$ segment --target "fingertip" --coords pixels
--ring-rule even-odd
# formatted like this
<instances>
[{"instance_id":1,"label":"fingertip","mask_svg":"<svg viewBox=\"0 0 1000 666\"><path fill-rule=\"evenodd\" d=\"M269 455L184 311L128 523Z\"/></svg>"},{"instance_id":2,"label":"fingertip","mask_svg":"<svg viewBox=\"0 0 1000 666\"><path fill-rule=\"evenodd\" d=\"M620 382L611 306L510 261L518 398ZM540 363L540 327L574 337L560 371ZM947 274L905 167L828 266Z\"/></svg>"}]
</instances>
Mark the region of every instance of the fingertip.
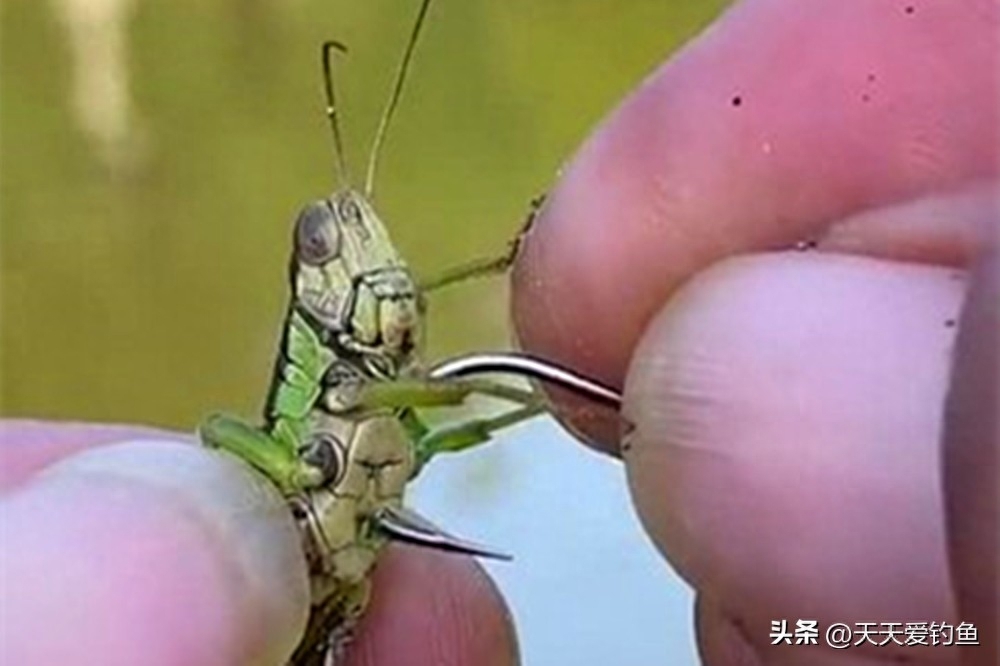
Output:
<instances>
[{"instance_id":1,"label":"fingertip","mask_svg":"<svg viewBox=\"0 0 1000 666\"><path fill-rule=\"evenodd\" d=\"M0 424L0 491L6 491L29 479L34 474L63 458L96 446L136 438L178 437L163 431L148 427L127 425L45 421L25 419L1 419Z\"/></svg>"},{"instance_id":2,"label":"fingertip","mask_svg":"<svg viewBox=\"0 0 1000 666\"><path fill-rule=\"evenodd\" d=\"M382 556L374 575L372 601L358 627L358 635L350 650L348 662L353 665L382 666L400 663L400 655L406 655L406 663L415 666L430 666L443 663L507 666L518 663L518 651L515 632L508 608L489 576L474 559L403 546L390 546Z\"/></svg>"},{"instance_id":3,"label":"fingertip","mask_svg":"<svg viewBox=\"0 0 1000 666\"><path fill-rule=\"evenodd\" d=\"M13 546L3 551L7 588L2 646L4 663L69 663L84 653L109 664L169 664L278 663L292 651L304 626L309 600L308 583L296 527L279 494L249 469L227 456L177 442L144 440L93 449L57 463L4 499L4 526Z\"/></svg>"},{"instance_id":4,"label":"fingertip","mask_svg":"<svg viewBox=\"0 0 1000 666\"><path fill-rule=\"evenodd\" d=\"M838 621L865 616L891 617L917 610L948 617L952 607L943 554L937 447L948 354L964 285L947 269L814 253L771 253L721 262L682 289L647 329L633 359L625 388L625 415L636 427L624 459L636 512L657 547L695 588L726 600L728 610L741 620L762 626L766 615L805 613L804 600L824 599L807 613Z\"/></svg>"},{"instance_id":5,"label":"fingertip","mask_svg":"<svg viewBox=\"0 0 1000 666\"><path fill-rule=\"evenodd\" d=\"M897 3L845 3L762 0L734 4L711 28L668 61L622 103L585 142L554 187L525 243L513 276L514 321L523 347L616 386L622 383L634 347L653 314L686 279L727 255L790 247L800 240L821 237L829 224L855 213L996 176L997 103L996 4L988 1L944 5L915 2L909 14ZM584 429L613 449L615 428L605 422Z\"/></svg>"}]
</instances>

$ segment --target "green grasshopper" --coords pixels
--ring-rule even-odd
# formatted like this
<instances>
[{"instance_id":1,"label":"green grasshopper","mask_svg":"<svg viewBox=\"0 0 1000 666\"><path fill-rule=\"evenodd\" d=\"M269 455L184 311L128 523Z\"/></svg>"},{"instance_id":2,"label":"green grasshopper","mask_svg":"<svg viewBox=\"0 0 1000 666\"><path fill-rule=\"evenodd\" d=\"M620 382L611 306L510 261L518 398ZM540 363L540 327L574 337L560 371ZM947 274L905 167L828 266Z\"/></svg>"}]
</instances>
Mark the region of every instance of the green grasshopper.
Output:
<instances>
[{"instance_id":1,"label":"green grasshopper","mask_svg":"<svg viewBox=\"0 0 1000 666\"><path fill-rule=\"evenodd\" d=\"M364 190L351 188L338 125L332 70L333 54L347 50L335 41L323 44L322 59L327 106L341 186L328 197L306 205L295 220L290 270L291 296L260 428L224 414L210 415L198 429L203 444L238 456L274 483L288 500L301 530L310 575L313 609L305 635L290 664L301 665L337 662L369 597L370 574L383 545L390 539L460 553L491 557L506 556L447 534L402 505L406 485L437 453L461 450L488 441L496 431L546 411L541 394L482 378L476 374L506 372L553 382L615 406L617 397L612 390L551 363L516 354L482 354L453 360L428 371L421 363L425 291L464 279L504 271L516 255L517 241L501 259L470 264L422 286L415 280L371 203L378 158L431 0L423 0L372 145ZM430 428L415 411L419 408L459 405L474 394L507 400L514 408L497 416L473 419L438 429Z\"/></svg>"}]
</instances>

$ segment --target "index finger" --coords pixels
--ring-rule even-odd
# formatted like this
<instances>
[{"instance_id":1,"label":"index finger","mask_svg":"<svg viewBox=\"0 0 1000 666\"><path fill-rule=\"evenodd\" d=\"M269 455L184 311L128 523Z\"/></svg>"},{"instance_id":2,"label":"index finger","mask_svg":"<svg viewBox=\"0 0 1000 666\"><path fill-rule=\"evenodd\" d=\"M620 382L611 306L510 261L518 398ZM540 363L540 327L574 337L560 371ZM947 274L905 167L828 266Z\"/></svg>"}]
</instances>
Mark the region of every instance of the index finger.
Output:
<instances>
[{"instance_id":1,"label":"index finger","mask_svg":"<svg viewBox=\"0 0 1000 666\"><path fill-rule=\"evenodd\" d=\"M633 348L650 317L689 276L725 256L755 250L789 247L802 240L822 237L834 222L871 210L935 194L973 200L971 206L951 206L948 224L959 225L977 216L988 197L981 183L997 176L997 5L989 0L961 3L848 3L790 0L760 0L737 4L709 30L663 66L606 120L574 157L527 238L513 277L514 318L520 341L528 349L620 386ZM962 250L940 247L954 241L956 233L930 233L929 253L921 259L962 261ZM892 241L879 247L889 255L902 245ZM616 432L598 428L595 435L609 441ZM913 234L913 224L897 240Z\"/></svg>"}]
</instances>

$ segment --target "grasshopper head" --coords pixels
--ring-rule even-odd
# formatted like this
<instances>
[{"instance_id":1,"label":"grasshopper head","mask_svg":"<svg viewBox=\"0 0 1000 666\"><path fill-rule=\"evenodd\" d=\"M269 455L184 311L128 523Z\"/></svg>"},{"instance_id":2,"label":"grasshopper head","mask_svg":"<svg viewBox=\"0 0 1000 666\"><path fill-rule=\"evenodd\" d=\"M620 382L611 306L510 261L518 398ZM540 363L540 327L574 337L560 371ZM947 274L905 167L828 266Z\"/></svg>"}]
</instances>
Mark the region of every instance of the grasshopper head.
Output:
<instances>
[{"instance_id":1,"label":"grasshopper head","mask_svg":"<svg viewBox=\"0 0 1000 666\"><path fill-rule=\"evenodd\" d=\"M421 295L411 274L396 250L383 224L367 199L360 192L345 188L325 199L310 203L300 213L295 225L291 278L295 306L322 329L328 342L360 357L375 375L390 377L412 364L421 344L423 304Z\"/></svg>"}]
</instances>

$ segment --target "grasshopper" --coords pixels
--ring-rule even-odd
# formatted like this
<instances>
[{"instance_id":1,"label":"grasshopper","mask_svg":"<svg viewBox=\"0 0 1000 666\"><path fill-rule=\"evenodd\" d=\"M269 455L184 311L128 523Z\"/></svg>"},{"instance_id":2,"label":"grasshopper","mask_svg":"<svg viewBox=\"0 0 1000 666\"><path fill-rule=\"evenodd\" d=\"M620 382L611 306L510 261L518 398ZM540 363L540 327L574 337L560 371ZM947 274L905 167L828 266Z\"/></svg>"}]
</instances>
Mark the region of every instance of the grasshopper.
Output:
<instances>
[{"instance_id":1,"label":"grasshopper","mask_svg":"<svg viewBox=\"0 0 1000 666\"><path fill-rule=\"evenodd\" d=\"M378 158L431 0L423 0L372 144L364 189L351 187L339 129L332 60L346 49L337 42L325 42L321 51L325 93L340 186L331 195L306 205L295 220L289 276L291 292L261 427L224 414L211 415L198 428L203 444L236 455L270 480L287 499L300 528L310 576L313 607L306 633L290 663L297 666L338 662L369 597L370 574L385 542L392 540L471 555L505 557L500 553L449 535L403 505L404 487L435 455L485 443L498 430L547 411L541 394L475 375L504 372L550 381L615 406L616 392L555 364L513 353L483 354L451 360L429 370L421 364L426 291L464 279L504 271L517 253L516 240L500 259L470 264L423 285L417 282L392 242L371 202ZM433 429L420 418L417 409L458 405L474 394L498 398L514 405L508 412Z\"/></svg>"}]
</instances>

